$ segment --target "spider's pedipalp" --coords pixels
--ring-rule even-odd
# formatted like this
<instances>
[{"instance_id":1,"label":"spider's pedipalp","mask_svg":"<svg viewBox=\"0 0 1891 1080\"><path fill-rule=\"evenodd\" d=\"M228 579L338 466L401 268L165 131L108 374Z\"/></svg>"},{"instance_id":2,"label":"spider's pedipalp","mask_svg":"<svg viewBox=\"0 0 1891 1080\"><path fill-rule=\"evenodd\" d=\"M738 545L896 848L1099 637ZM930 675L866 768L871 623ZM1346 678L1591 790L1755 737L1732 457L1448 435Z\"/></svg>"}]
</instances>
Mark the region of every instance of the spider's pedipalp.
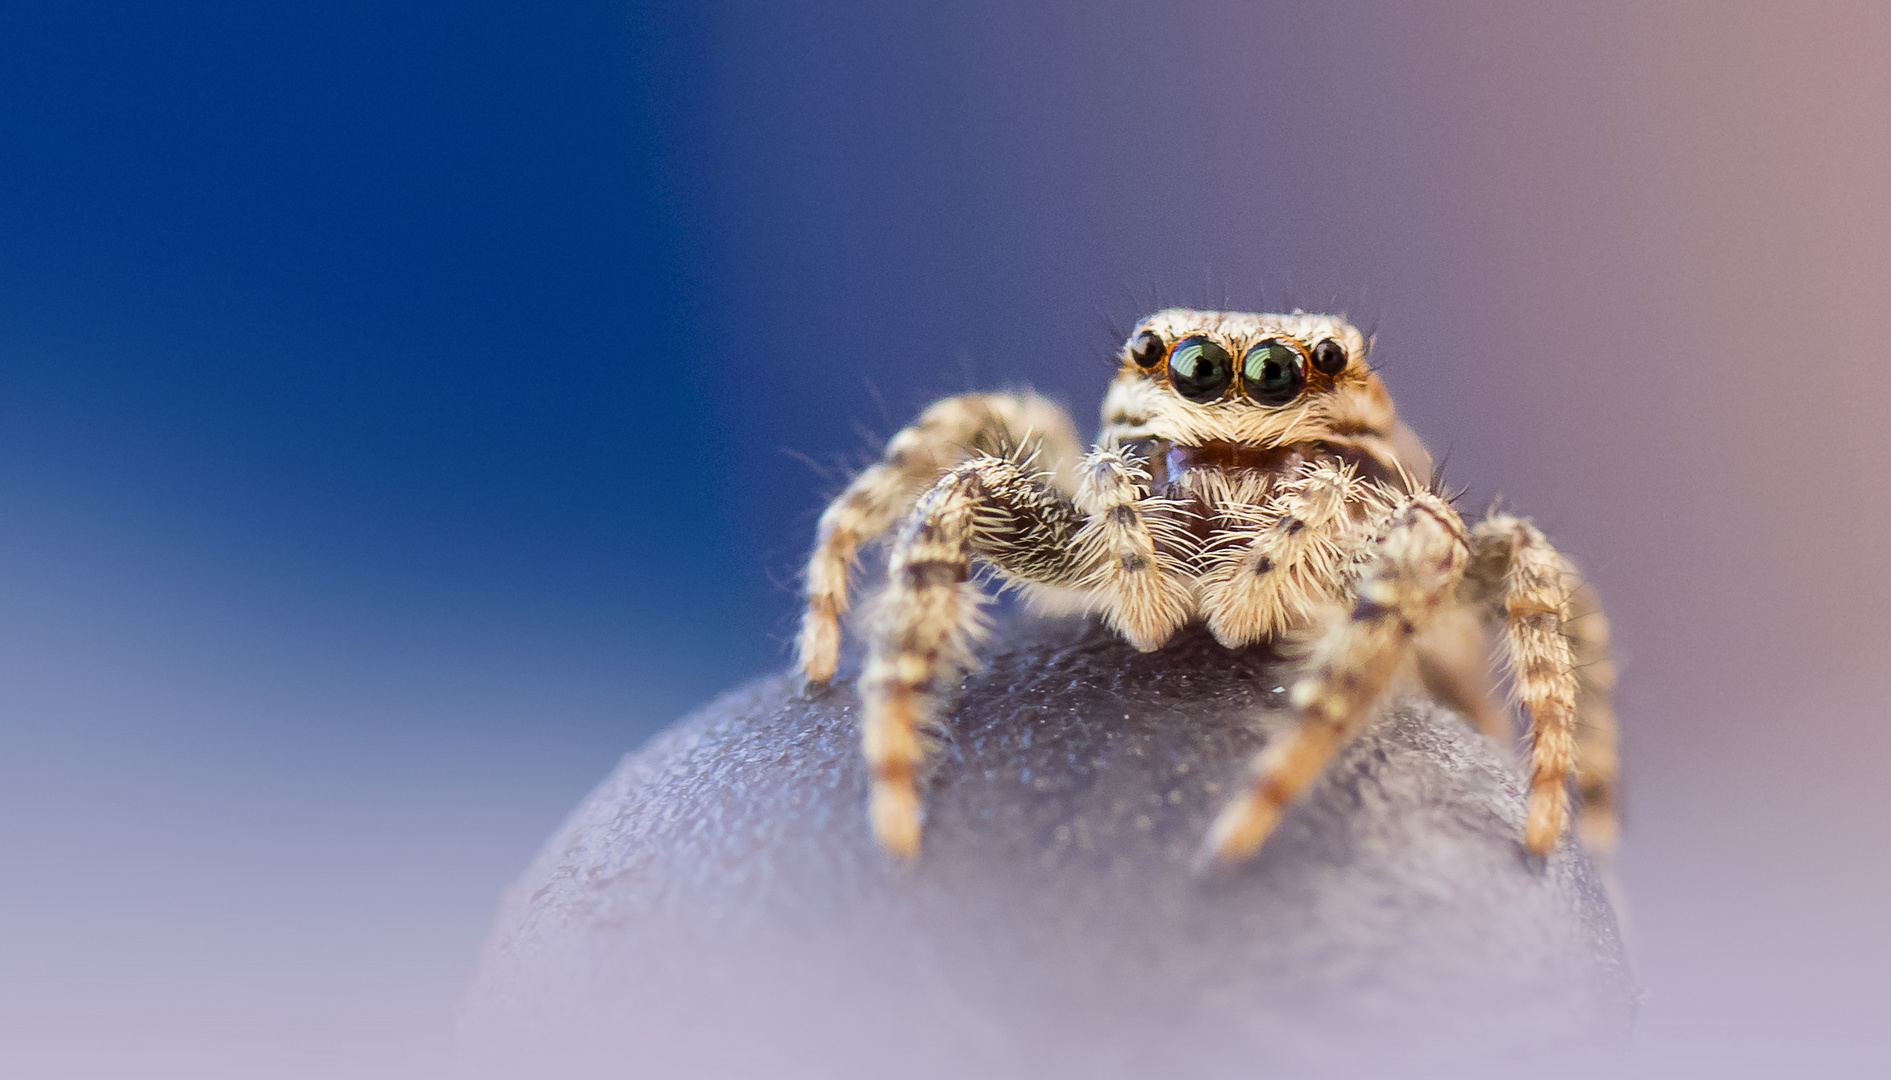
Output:
<instances>
[{"instance_id":1,"label":"spider's pedipalp","mask_svg":"<svg viewBox=\"0 0 1891 1080\"><path fill-rule=\"evenodd\" d=\"M881 459L859 473L821 515L816 544L806 569L806 605L797 642L799 666L810 680L823 683L833 676L839 657L841 615L847 610L850 569L860 547L889 529L943 471L978 453L998 453L1033 459L1066 486L1073 482L1073 467L1081 451L1072 422L1060 407L1036 394L965 394L938 401L888 441Z\"/></svg>"},{"instance_id":2,"label":"spider's pedipalp","mask_svg":"<svg viewBox=\"0 0 1891 1080\"><path fill-rule=\"evenodd\" d=\"M1314 644L1305 673L1290 692L1298 723L1295 731L1268 745L1254 760L1250 785L1225 808L1208 831L1199 861L1202 865L1235 863L1252 854L1276 827L1287 805L1319 775L1333 755L1356 735L1404 658L1411 641L1437 608L1450 600L1469 554L1461 520L1444 501L1426 491L1407 496L1374 542L1376 549L1359 581L1351 612L1336 613Z\"/></svg>"},{"instance_id":3,"label":"spider's pedipalp","mask_svg":"<svg viewBox=\"0 0 1891 1080\"><path fill-rule=\"evenodd\" d=\"M1117 448L1096 448L1082 461L1076 501L1089 519L1079 540L1091 572L1081 584L1097 593L1106 621L1137 649L1147 652L1159 648L1191 617L1193 602L1192 589L1173 572L1163 548L1191 544L1192 540L1176 526L1171 502L1149 495L1147 466Z\"/></svg>"},{"instance_id":4,"label":"spider's pedipalp","mask_svg":"<svg viewBox=\"0 0 1891 1080\"><path fill-rule=\"evenodd\" d=\"M1389 493L1356 475L1348 464L1315 460L1261 507L1227 506L1222 512L1232 520L1200 580L1201 604L1209 628L1220 643L1231 648L1277 636L1289 628L1305 625L1320 606L1330 602L1345 579L1346 558L1357 545L1353 535L1359 527L1352 512L1360 509L1377 519L1389 504Z\"/></svg>"}]
</instances>

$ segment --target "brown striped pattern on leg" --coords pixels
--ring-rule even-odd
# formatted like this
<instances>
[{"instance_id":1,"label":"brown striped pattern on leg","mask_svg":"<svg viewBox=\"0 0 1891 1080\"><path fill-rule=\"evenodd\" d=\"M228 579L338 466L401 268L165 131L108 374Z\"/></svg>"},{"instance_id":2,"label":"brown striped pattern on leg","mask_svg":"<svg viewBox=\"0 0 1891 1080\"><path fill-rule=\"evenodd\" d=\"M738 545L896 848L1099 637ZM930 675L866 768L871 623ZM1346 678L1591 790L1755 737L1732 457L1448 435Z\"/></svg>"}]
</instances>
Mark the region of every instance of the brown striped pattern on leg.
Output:
<instances>
[{"instance_id":1,"label":"brown striped pattern on leg","mask_svg":"<svg viewBox=\"0 0 1891 1080\"><path fill-rule=\"evenodd\" d=\"M1411 641L1436 609L1452 596L1469 554L1461 521L1445 502L1426 491L1406 497L1376 541L1376 550L1358 584L1352 610L1334 618L1315 643L1306 672L1290 693L1299 724L1292 733L1266 747L1253 763L1251 784L1222 811L1207 835L1200 860L1203 864L1231 864L1251 856L1275 829L1287 806L1321 774L1329 760L1358 733L1402 660Z\"/></svg>"},{"instance_id":2,"label":"brown striped pattern on leg","mask_svg":"<svg viewBox=\"0 0 1891 1080\"><path fill-rule=\"evenodd\" d=\"M838 661L840 641L839 617L849 608L849 574L859 548L895 524L941 472L978 453L1010 453L1018 459L1028 459L1066 485L1074 482L1074 465L1081 452L1072 422L1059 406L1035 394L968 394L944 399L927 408L916 421L889 440L881 459L861 472L821 514L816 545L806 568L806 605L797 642L799 665L810 681L824 682L832 678Z\"/></svg>"},{"instance_id":3,"label":"brown striped pattern on leg","mask_svg":"<svg viewBox=\"0 0 1891 1080\"><path fill-rule=\"evenodd\" d=\"M870 775L869 817L875 836L890 853L908 859L918 856L922 813L918 784L926 750L926 734L936 722L939 692L975 663L971 647L982 632L982 594L970 579L973 554L995 561L1007 572L1058 585L1074 581L1083 571L1075 539L1082 519L1068 498L1012 461L986 456L956 466L921 498L891 546L886 587L876 600L868 629L869 653L860 685L863 703L862 744Z\"/></svg>"},{"instance_id":4,"label":"brown striped pattern on leg","mask_svg":"<svg viewBox=\"0 0 1891 1080\"><path fill-rule=\"evenodd\" d=\"M1504 654L1516 691L1528 714L1532 738L1530 796L1526 822L1526 843L1533 852L1546 853L1556 844L1568 819L1568 781L1576 762L1575 722L1578 691L1575 657L1567 634L1571 588L1565 561L1529 521L1497 513L1473 529L1480 569L1502 565L1496 599L1503 616Z\"/></svg>"},{"instance_id":5,"label":"brown striped pattern on leg","mask_svg":"<svg viewBox=\"0 0 1891 1080\"><path fill-rule=\"evenodd\" d=\"M1619 735L1613 699L1616 677L1610 648L1608 624L1593 587L1579 580L1573 568L1566 565L1566 574L1573 586L1568 597L1569 617L1564 626L1574 657L1578 680L1575 710L1576 772L1579 797L1578 833L1591 854L1607 855L1614 849L1618 839L1617 796L1619 772Z\"/></svg>"}]
</instances>

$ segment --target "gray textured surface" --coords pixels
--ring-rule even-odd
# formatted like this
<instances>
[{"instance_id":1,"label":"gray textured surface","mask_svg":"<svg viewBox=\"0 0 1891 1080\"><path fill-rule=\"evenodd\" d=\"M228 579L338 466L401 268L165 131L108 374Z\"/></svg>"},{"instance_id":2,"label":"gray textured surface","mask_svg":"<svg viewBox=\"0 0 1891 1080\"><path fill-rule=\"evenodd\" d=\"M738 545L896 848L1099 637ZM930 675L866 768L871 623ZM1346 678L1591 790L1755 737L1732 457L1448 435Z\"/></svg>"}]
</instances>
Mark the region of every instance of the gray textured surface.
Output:
<instances>
[{"instance_id":1,"label":"gray textured surface","mask_svg":"<svg viewBox=\"0 0 1891 1080\"><path fill-rule=\"evenodd\" d=\"M1633 1021L1635 990L1596 870L1572 840L1542 860L1522 849L1523 787L1506 753L1431 702L1399 702L1341 757L1251 864L1203 881L1187 871L1196 843L1250 755L1280 723L1285 671L1263 651L1228 652L1197 632L1144 656L1082 619L1008 623L987 647L988 668L968 681L929 793L925 857L911 870L888 865L866 834L852 681L809 694L784 674L724 695L632 754L568 821L505 899L481 971L461 1013L462 1049L470 1071L525 1075L1193 1075L1353 1074L1396 1060L1400 1068L1589 1061L1620 1048Z\"/></svg>"}]
</instances>

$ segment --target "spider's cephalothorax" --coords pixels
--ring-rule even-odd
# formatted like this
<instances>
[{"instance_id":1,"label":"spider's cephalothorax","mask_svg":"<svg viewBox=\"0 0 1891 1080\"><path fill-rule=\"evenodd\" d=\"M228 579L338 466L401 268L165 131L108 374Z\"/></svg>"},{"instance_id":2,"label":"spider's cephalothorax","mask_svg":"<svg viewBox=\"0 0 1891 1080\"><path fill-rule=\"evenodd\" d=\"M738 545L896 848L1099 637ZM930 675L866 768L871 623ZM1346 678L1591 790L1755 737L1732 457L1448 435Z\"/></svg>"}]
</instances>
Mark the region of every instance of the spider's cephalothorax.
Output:
<instances>
[{"instance_id":1,"label":"spider's cephalothorax","mask_svg":"<svg viewBox=\"0 0 1891 1080\"><path fill-rule=\"evenodd\" d=\"M886 584L865 620L868 654L861 680L872 828L884 848L903 858L917 855L922 817L919 777L941 690L973 663L983 597L972 575L974 559L1045 607L1095 611L1139 650L1157 650L1182 626L1199 619L1228 647L1292 636L1306 656L1290 697L1299 726L1256 758L1249 784L1214 823L1203 849L1207 861L1235 862L1260 846L1288 804L1360 728L1393 678L1407 671L1495 736L1508 731L1508 714L1491 700L1488 628L1500 627L1500 651L1532 726L1532 781L1525 840L1532 851L1548 852L1566 825L1570 774L1580 781L1584 839L1602 849L1612 843L1615 736L1605 624L1575 570L1527 520L1494 513L1471 529L1427 480L1431 465L1422 444L1396 420L1389 393L1365 362L1369 341L1344 319L1301 313L1278 315L1166 309L1139 323L1122 348L1096 447L1083 454L1068 416L1036 394L966 394L934 403L826 508L807 574L807 609L798 643L802 670L817 683L835 674L849 570L859 546L895 526Z\"/></svg>"}]
</instances>

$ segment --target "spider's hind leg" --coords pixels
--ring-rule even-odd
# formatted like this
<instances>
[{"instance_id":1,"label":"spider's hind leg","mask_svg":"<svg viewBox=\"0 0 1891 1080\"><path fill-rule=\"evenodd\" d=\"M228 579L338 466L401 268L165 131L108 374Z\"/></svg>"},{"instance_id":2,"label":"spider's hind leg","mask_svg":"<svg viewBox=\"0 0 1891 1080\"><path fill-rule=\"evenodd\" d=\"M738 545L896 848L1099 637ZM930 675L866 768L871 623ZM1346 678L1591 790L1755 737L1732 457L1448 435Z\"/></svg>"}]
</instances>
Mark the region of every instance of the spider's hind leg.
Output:
<instances>
[{"instance_id":1,"label":"spider's hind leg","mask_svg":"<svg viewBox=\"0 0 1891 1080\"><path fill-rule=\"evenodd\" d=\"M1593 852L1607 853L1615 841L1616 722L1611 700L1615 674L1608 653L1608 628L1594 593L1574 568L1527 519L1494 513L1473 529L1473 559L1465 586L1492 617L1502 619L1503 655L1517 694L1528 713L1532 735L1532 775L1526 839L1532 851L1546 852L1555 844L1568 818L1568 780L1574 771L1582 798L1579 833Z\"/></svg>"},{"instance_id":2,"label":"spider's hind leg","mask_svg":"<svg viewBox=\"0 0 1891 1080\"><path fill-rule=\"evenodd\" d=\"M1582 581L1571 591L1569 604L1572 616L1565 624L1575 658L1578 677L1576 713L1578 832L1590 853L1605 855L1614 850L1619 834L1616 797L1619 769L1619 734L1613 699L1616 677L1610 650L1608 625L1593 587Z\"/></svg>"},{"instance_id":3,"label":"spider's hind leg","mask_svg":"<svg viewBox=\"0 0 1891 1080\"><path fill-rule=\"evenodd\" d=\"M810 680L822 683L833 677L840 648L840 617L847 609L850 570L860 546L892 527L941 472L978 453L998 453L1033 460L1069 488L1080 449L1073 423L1060 407L1037 394L967 394L944 399L927 408L917 420L889 439L881 459L859 473L821 515L815 548L806 567L806 605L797 641L798 665Z\"/></svg>"}]
</instances>

